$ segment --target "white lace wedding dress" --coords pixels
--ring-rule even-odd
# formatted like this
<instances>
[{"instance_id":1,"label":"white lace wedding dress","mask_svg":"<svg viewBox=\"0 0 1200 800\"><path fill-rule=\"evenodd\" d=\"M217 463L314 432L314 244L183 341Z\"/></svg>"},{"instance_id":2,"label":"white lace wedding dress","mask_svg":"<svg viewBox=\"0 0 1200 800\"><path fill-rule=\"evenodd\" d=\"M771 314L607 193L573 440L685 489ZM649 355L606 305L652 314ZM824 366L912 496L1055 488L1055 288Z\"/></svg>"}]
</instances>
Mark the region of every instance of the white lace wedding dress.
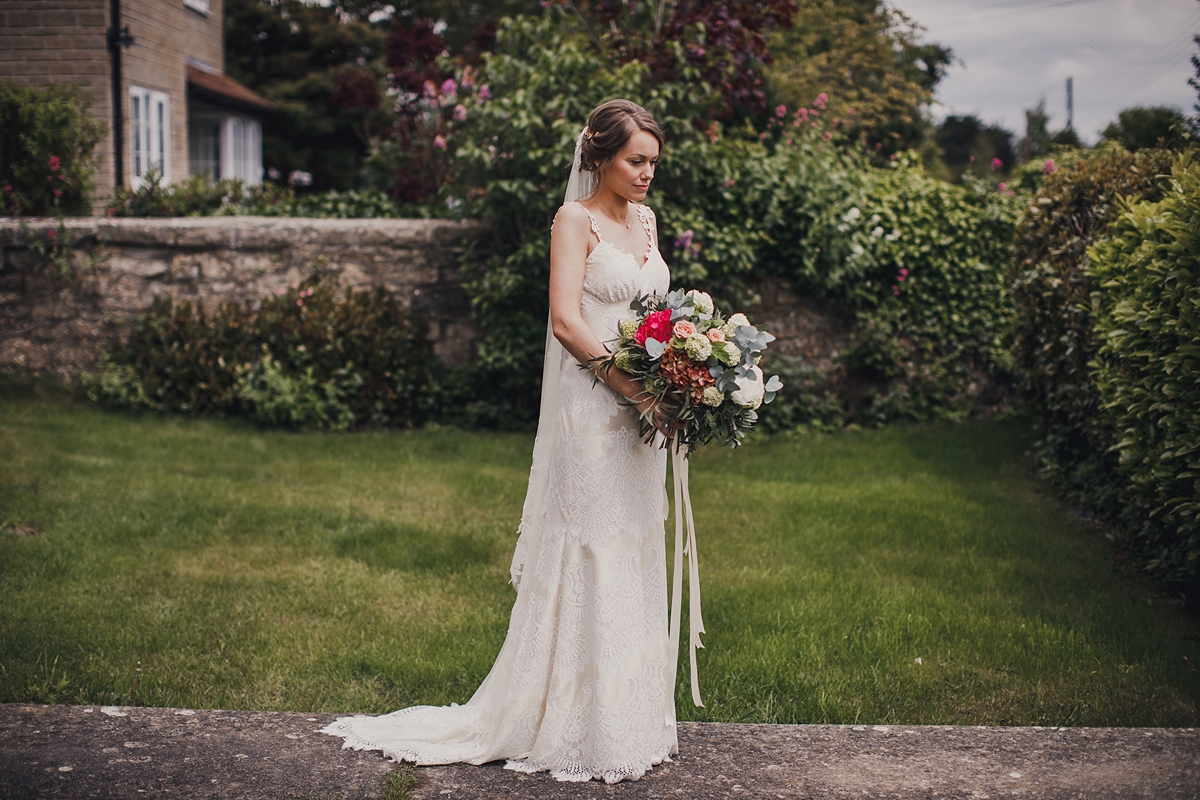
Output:
<instances>
[{"instance_id":1,"label":"white lace wedding dress","mask_svg":"<svg viewBox=\"0 0 1200 800\"><path fill-rule=\"evenodd\" d=\"M382 716L341 718L323 731L346 738L345 747L380 750L389 757L425 765L463 762L478 764L505 758L509 769L531 772L547 770L558 780L633 780L678 752L674 695L676 658L668 634L668 606L664 535L666 450L639 440L636 413L567 354L559 363L555 427L541 419L538 439L552 432L553 443L535 552L518 553L518 591L505 643L489 675L468 703L446 707L416 706ZM601 238L594 216L591 228L597 239L586 263L582 304L583 318L602 342L615 340L619 320L633 316L629 301L640 295L668 291L669 271L654 243L652 214L644 205L635 207L650 242L643 260Z\"/></svg>"}]
</instances>

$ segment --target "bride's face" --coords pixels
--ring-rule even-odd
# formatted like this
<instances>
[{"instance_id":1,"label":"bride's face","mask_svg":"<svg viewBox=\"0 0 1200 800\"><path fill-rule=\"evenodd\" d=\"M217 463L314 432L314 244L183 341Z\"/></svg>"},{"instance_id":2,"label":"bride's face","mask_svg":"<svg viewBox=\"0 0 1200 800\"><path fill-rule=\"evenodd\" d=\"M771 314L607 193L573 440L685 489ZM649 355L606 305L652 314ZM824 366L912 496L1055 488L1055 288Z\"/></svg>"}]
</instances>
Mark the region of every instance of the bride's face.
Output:
<instances>
[{"instance_id":1,"label":"bride's face","mask_svg":"<svg viewBox=\"0 0 1200 800\"><path fill-rule=\"evenodd\" d=\"M651 134L637 129L631 136L625 147L616 154L612 163L604 168L602 182L603 187L632 202L640 202L644 200L658 163L660 151L658 140Z\"/></svg>"}]
</instances>

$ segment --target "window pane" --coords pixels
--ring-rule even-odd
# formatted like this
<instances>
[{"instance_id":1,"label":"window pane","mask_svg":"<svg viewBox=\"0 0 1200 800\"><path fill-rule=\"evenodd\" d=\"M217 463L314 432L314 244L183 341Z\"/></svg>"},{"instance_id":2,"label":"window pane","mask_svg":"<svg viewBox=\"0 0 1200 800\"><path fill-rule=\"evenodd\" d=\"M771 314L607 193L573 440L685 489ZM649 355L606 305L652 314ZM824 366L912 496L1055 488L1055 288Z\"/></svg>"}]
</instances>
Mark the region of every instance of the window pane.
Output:
<instances>
[{"instance_id":1,"label":"window pane","mask_svg":"<svg viewBox=\"0 0 1200 800\"><path fill-rule=\"evenodd\" d=\"M138 177L142 176L141 157L141 122L140 99L137 95L132 96L132 112L131 116L134 122L132 134L132 140L134 152L134 175Z\"/></svg>"},{"instance_id":2,"label":"window pane","mask_svg":"<svg viewBox=\"0 0 1200 800\"><path fill-rule=\"evenodd\" d=\"M144 112L144 121L143 128L145 139L146 170L148 174L153 165L152 148L152 138L151 115L150 98L148 92L144 98L143 102Z\"/></svg>"},{"instance_id":3,"label":"window pane","mask_svg":"<svg viewBox=\"0 0 1200 800\"><path fill-rule=\"evenodd\" d=\"M165 172L165 146L164 103L159 100L156 105L157 114L158 146L158 164L160 172Z\"/></svg>"}]
</instances>

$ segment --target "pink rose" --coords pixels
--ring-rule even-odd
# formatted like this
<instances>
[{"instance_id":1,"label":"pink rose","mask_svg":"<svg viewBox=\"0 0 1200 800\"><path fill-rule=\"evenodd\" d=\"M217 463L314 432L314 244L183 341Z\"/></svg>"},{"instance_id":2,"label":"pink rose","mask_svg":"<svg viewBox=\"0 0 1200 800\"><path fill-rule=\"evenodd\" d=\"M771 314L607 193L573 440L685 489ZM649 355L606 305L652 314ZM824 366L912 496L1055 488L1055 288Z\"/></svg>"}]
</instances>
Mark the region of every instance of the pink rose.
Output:
<instances>
[{"instance_id":1,"label":"pink rose","mask_svg":"<svg viewBox=\"0 0 1200 800\"><path fill-rule=\"evenodd\" d=\"M720 328L713 328L707 331L707 337L712 342L722 342L726 341L725 332Z\"/></svg>"},{"instance_id":2,"label":"pink rose","mask_svg":"<svg viewBox=\"0 0 1200 800\"><path fill-rule=\"evenodd\" d=\"M673 330L674 336L685 339L695 334L697 331L695 324L688 320L679 320L674 325Z\"/></svg>"},{"instance_id":3,"label":"pink rose","mask_svg":"<svg viewBox=\"0 0 1200 800\"><path fill-rule=\"evenodd\" d=\"M439 134L434 137L433 141L433 145L438 148L445 150L447 146L446 142L443 136Z\"/></svg>"}]
</instances>

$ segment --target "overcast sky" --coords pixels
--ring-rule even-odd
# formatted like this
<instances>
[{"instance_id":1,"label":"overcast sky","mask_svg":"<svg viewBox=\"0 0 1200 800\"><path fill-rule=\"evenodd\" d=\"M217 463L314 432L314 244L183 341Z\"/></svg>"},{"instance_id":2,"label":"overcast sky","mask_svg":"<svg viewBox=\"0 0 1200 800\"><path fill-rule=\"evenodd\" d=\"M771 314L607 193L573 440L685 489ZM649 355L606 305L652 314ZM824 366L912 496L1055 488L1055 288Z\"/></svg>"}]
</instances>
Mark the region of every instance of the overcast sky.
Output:
<instances>
[{"instance_id":1,"label":"overcast sky","mask_svg":"<svg viewBox=\"0 0 1200 800\"><path fill-rule=\"evenodd\" d=\"M1200 50L1191 39L1200 29L1200 3L1195 0L890 0L893 5L927 28L924 39L951 47L958 60L936 91L935 115L974 114L987 123L999 123L1019 136L1025 132L1024 112L1044 97L1052 131L1066 124L1065 78L1074 78L1074 127L1087 143L1098 141L1099 131L1125 107L1163 105L1174 106L1191 116L1198 95L1186 82L1195 73L1188 59Z\"/></svg>"}]
</instances>

